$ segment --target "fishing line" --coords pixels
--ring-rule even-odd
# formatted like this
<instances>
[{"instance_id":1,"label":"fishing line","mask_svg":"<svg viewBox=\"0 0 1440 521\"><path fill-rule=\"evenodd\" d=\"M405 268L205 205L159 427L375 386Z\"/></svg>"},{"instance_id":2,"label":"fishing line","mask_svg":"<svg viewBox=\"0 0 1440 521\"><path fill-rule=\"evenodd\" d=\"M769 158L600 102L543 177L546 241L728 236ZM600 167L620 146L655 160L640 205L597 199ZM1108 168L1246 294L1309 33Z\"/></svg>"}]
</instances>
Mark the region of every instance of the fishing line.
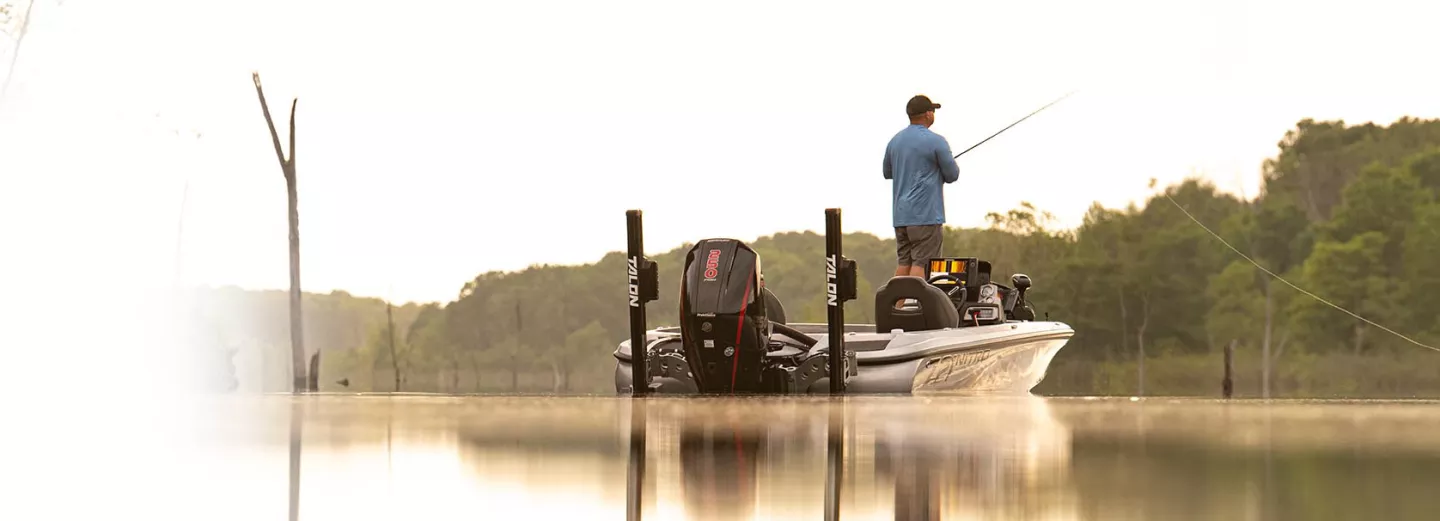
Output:
<instances>
[{"instance_id":1,"label":"fishing line","mask_svg":"<svg viewBox=\"0 0 1440 521\"><path fill-rule=\"evenodd\" d=\"M1161 191L1163 195L1184 214L1208 233L1244 259L1271 276L1298 291L1336 309L1421 347L1434 351L1440 352L1440 348L1424 344L1392 330L1332 303L1291 283L1280 276L1272 272L1234 247L1222 237L1208 228L1180 205L1167 192Z\"/></svg>"},{"instance_id":2,"label":"fishing line","mask_svg":"<svg viewBox=\"0 0 1440 521\"><path fill-rule=\"evenodd\" d=\"M1162 195L1185 214L1189 219L1234 252L1267 274L1296 290L1318 301L1360 320L1416 345L1433 351L1440 352L1439 348L1422 343L1341 307L1297 286L1266 268L1236 248L1197 219L1167 193L1162 191ZM1077 91L1072 91L1038 109L954 156L956 158L970 151L1023 121L1072 95Z\"/></svg>"}]
</instances>

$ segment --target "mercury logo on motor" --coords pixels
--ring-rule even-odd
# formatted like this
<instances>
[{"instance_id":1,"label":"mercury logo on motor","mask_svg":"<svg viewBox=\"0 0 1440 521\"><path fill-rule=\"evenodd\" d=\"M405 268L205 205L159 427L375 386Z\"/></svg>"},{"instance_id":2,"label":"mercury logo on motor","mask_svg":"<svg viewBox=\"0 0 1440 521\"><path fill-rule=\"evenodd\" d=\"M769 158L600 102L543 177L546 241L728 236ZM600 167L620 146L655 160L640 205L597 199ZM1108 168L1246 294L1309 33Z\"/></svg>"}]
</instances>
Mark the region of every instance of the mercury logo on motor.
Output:
<instances>
[{"instance_id":1,"label":"mercury logo on motor","mask_svg":"<svg viewBox=\"0 0 1440 521\"><path fill-rule=\"evenodd\" d=\"M714 281L718 275L718 268L719 258L721 254L720 250L716 249L711 249L708 254L705 267L704 276L706 281Z\"/></svg>"}]
</instances>

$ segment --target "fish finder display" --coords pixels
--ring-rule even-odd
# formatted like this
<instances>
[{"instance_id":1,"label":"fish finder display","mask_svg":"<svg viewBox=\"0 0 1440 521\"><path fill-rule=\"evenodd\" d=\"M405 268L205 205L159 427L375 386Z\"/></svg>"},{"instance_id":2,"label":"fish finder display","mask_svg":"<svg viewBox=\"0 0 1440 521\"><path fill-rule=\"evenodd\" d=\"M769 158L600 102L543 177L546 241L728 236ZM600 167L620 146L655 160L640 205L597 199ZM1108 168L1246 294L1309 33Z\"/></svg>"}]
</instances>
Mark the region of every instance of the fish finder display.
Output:
<instances>
[{"instance_id":1,"label":"fish finder display","mask_svg":"<svg viewBox=\"0 0 1440 521\"><path fill-rule=\"evenodd\" d=\"M947 274L954 275L963 280L963 275L966 271L968 259L951 258L945 259L931 259L927 276L932 276L938 274Z\"/></svg>"},{"instance_id":2,"label":"fish finder display","mask_svg":"<svg viewBox=\"0 0 1440 521\"><path fill-rule=\"evenodd\" d=\"M979 268L978 259L967 257L948 257L944 258L934 258L930 259L925 277L929 280L938 275L950 275L959 280L959 284L963 286L972 286L976 284L972 272ZM957 283L953 280L942 279L930 281L935 285L953 285Z\"/></svg>"}]
</instances>

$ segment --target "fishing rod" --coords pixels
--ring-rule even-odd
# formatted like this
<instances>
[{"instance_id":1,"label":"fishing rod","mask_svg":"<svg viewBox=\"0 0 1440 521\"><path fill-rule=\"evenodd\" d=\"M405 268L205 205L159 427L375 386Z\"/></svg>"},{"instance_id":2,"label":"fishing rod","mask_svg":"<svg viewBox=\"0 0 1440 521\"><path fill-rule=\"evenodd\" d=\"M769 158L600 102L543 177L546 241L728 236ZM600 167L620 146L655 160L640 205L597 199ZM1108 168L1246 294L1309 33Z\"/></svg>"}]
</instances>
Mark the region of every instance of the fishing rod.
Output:
<instances>
[{"instance_id":1,"label":"fishing rod","mask_svg":"<svg viewBox=\"0 0 1440 521\"><path fill-rule=\"evenodd\" d=\"M1012 127L1021 122L1072 95L1076 91L1072 91L1040 108L1013 123L974 145L955 155L954 158L957 158L975 148L995 137Z\"/></svg>"}]
</instances>

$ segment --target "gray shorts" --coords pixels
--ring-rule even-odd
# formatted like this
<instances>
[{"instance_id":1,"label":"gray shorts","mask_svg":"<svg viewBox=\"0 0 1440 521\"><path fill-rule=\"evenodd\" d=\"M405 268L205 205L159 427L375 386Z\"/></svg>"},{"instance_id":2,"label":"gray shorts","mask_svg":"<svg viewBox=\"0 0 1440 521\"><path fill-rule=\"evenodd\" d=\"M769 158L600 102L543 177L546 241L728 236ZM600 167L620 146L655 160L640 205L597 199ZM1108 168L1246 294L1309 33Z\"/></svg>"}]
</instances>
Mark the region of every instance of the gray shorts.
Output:
<instances>
[{"instance_id":1,"label":"gray shorts","mask_svg":"<svg viewBox=\"0 0 1440 521\"><path fill-rule=\"evenodd\" d=\"M942 225L935 225L895 227L896 237L898 265L905 266L926 266L930 258L941 257L943 234Z\"/></svg>"}]
</instances>

